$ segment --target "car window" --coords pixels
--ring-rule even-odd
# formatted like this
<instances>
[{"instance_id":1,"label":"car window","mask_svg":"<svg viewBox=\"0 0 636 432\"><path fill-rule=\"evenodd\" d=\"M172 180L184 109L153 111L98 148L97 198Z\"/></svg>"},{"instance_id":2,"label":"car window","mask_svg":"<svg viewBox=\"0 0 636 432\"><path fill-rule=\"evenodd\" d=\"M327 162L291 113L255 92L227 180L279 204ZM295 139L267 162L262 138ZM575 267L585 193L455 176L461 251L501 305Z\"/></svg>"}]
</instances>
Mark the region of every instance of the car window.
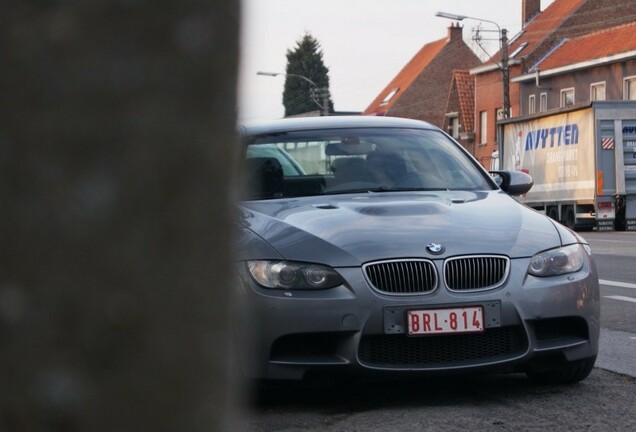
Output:
<instances>
[{"instance_id":1,"label":"car window","mask_svg":"<svg viewBox=\"0 0 636 432\"><path fill-rule=\"evenodd\" d=\"M278 145L274 144L262 144L264 145L252 146L248 146L246 152L246 159L255 158L274 158L281 164L284 176L297 176L304 175L305 171L291 155Z\"/></svg>"},{"instance_id":2,"label":"car window","mask_svg":"<svg viewBox=\"0 0 636 432\"><path fill-rule=\"evenodd\" d=\"M478 168L477 163L443 133L433 130L389 128L362 128L358 129L341 129L280 133L249 138L246 153L249 164L246 169L253 189L262 190L262 185L274 185L281 190L273 191L269 186L265 192L255 194L259 199L371 191L436 190L473 190L494 189L493 184L484 171Z\"/></svg>"}]
</instances>

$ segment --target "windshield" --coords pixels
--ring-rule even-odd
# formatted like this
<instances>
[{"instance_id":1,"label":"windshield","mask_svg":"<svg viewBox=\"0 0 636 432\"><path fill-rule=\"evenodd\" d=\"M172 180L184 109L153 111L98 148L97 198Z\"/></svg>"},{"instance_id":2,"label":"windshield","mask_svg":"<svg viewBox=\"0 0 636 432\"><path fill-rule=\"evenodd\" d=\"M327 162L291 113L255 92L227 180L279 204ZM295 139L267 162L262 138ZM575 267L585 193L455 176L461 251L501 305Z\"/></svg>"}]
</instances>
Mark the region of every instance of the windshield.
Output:
<instances>
[{"instance_id":1,"label":"windshield","mask_svg":"<svg viewBox=\"0 0 636 432\"><path fill-rule=\"evenodd\" d=\"M488 178L462 149L442 133L434 130L386 128L367 128L363 129L339 129L281 133L248 138L245 154L245 172L247 199L265 199L360 192L383 192L413 190L489 190L494 188Z\"/></svg>"}]
</instances>

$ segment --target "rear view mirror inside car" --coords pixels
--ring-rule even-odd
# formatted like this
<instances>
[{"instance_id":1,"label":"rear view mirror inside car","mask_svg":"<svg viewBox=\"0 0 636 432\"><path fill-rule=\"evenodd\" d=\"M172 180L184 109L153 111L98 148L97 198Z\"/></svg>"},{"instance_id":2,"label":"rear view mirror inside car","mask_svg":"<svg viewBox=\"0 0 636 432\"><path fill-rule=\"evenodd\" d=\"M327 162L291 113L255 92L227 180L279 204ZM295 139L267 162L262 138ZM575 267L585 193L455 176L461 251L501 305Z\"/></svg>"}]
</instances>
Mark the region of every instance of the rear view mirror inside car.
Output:
<instances>
[{"instance_id":1,"label":"rear view mirror inside car","mask_svg":"<svg viewBox=\"0 0 636 432\"><path fill-rule=\"evenodd\" d=\"M340 142L327 144L325 151L326 155L332 156L335 155L364 155L372 151L371 143L365 142L361 142L358 137L343 137Z\"/></svg>"}]
</instances>

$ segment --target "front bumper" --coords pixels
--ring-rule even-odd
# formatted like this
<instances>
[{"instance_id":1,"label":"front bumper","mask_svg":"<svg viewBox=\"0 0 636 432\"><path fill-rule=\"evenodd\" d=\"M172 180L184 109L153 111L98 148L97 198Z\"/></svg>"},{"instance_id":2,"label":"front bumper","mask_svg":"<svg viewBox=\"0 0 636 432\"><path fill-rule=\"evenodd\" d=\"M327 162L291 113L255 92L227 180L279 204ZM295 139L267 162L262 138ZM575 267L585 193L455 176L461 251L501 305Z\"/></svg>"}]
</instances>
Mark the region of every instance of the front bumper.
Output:
<instances>
[{"instance_id":1,"label":"front bumper","mask_svg":"<svg viewBox=\"0 0 636 432\"><path fill-rule=\"evenodd\" d=\"M298 291L268 290L257 285L245 272L241 273L241 300L235 315L238 319L238 336L245 347L241 365L245 377L261 379L302 379L308 371L345 369L350 372L371 373L429 373L475 371L480 369L519 370L541 357L556 355L566 362L596 356L598 348L600 302L597 275L590 261L577 273L547 278L537 278L525 275L529 259L513 259L511 263L511 271L505 284L493 290L476 292L450 292L442 284L432 294L401 296L379 294L370 287L360 268L337 268L347 284L332 289L319 291ZM459 306L484 306L489 312L485 332L476 334L454 334L408 337L399 327L405 328L406 311L412 309L458 307ZM435 264L441 272L441 261Z\"/></svg>"}]
</instances>

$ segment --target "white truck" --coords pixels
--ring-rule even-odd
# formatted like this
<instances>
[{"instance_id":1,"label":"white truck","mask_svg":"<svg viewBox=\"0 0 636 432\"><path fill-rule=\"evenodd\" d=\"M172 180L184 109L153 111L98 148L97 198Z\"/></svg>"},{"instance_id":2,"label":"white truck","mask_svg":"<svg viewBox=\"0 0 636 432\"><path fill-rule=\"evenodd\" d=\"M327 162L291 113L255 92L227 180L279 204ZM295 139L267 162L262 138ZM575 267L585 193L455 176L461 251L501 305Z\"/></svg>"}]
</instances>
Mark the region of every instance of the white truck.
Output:
<instances>
[{"instance_id":1,"label":"white truck","mask_svg":"<svg viewBox=\"0 0 636 432\"><path fill-rule=\"evenodd\" d=\"M500 169L519 170L530 174L534 180L534 187L519 200L573 229L624 230L636 230L636 101L595 101L590 103L534 115L505 120L498 123L500 134L499 150L496 155Z\"/></svg>"}]
</instances>

